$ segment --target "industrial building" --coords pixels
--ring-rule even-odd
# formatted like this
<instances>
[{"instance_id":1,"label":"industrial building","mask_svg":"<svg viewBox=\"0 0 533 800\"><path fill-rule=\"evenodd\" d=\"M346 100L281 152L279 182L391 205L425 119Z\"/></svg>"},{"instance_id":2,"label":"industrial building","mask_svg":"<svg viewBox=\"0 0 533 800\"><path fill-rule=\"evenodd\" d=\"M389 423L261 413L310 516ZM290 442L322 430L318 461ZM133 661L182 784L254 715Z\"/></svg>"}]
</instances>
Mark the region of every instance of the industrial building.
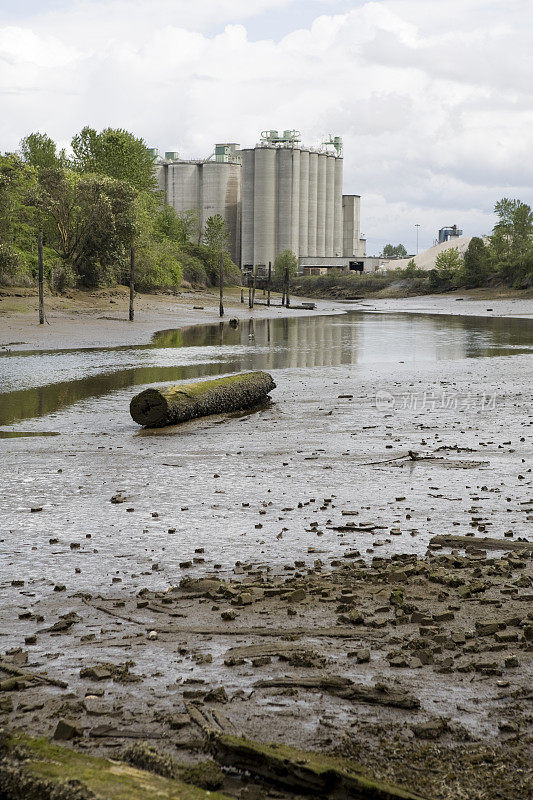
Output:
<instances>
[{"instance_id":1,"label":"industrial building","mask_svg":"<svg viewBox=\"0 0 533 800\"><path fill-rule=\"evenodd\" d=\"M303 147L298 131L287 130L280 134L273 129L262 133L260 142L254 147L240 150L237 143L216 144L213 154L204 160L192 161L180 159L178 153L168 152L157 163L158 183L168 202L179 213L196 210L198 217L198 237L209 215L220 214L226 222L230 236L230 252L233 260L246 272L256 267L266 269L281 250L290 249L310 267L315 258L322 268L328 258L335 267L340 259L359 259L365 256L365 242L360 235L360 196L343 194L343 171L342 140L338 137L331 137L316 148Z\"/></svg>"}]
</instances>

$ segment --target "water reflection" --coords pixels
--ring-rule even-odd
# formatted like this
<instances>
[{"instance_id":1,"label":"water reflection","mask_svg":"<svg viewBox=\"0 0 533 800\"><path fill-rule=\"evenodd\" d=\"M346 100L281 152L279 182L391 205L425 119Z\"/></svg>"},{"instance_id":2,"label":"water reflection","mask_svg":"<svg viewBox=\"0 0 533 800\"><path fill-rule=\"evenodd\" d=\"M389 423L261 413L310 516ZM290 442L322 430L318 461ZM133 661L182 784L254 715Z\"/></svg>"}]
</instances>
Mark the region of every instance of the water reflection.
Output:
<instances>
[{"instance_id":1,"label":"water reflection","mask_svg":"<svg viewBox=\"0 0 533 800\"><path fill-rule=\"evenodd\" d=\"M250 319L235 329L224 323L196 326L180 330L163 331L155 335L150 344L140 346L59 351L12 353L0 360L0 425L53 413L86 398L101 396L113 391L158 382L171 382L252 369L313 368L353 364L374 366L443 360L506 355L533 351L533 320L426 315L411 315L350 312L346 315L256 320Z\"/></svg>"}]
</instances>

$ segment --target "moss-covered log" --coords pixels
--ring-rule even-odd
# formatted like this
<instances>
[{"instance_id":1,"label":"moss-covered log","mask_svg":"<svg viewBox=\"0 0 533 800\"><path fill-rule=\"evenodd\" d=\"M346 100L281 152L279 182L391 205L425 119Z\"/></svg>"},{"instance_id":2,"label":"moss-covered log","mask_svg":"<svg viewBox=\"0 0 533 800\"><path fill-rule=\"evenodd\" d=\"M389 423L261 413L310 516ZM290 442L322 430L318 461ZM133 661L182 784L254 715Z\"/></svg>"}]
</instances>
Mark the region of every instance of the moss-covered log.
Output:
<instances>
[{"instance_id":1,"label":"moss-covered log","mask_svg":"<svg viewBox=\"0 0 533 800\"><path fill-rule=\"evenodd\" d=\"M243 738L223 734L213 736L211 740L211 749L215 757L222 765L249 772L270 782L305 795L311 794L315 797L340 797L355 800L425 800L422 796L385 782L371 778L363 772L359 766L345 760L300 750L281 744L263 744Z\"/></svg>"},{"instance_id":2,"label":"moss-covered log","mask_svg":"<svg viewBox=\"0 0 533 800\"><path fill-rule=\"evenodd\" d=\"M135 396L130 402L130 413L135 422L146 427L160 427L176 424L199 417L248 409L265 401L268 395L276 386L270 374L260 371L229 376L216 379L169 387L164 389L148 389Z\"/></svg>"}]
</instances>

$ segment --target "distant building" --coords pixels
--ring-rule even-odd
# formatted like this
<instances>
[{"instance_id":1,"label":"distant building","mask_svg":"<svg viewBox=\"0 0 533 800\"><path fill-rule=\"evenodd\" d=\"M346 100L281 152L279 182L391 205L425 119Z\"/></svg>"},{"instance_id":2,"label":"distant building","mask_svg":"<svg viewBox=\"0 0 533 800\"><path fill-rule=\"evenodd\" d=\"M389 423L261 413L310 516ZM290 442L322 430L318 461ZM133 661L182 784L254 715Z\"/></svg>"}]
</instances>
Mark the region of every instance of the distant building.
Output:
<instances>
[{"instance_id":1,"label":"distant building","mask_svg":"<svg viewBox=\"0 0 533 800\"><path fill-rule=\"evenodd\" d=\"M198 216L198 237L209 216L220 214L226 222L230 235L230 252L233 260L246 272L258 267L259 271L266 270L282 250L291 249L299 259L360 259L364 257L366 241L360 237L360 196L342 194L343 172L342 139L332 136L317 149L301 146L299 131L264 131L256 147L240 150L237 143L216 144L213 154L206 160L182 160L175 151L167 151L157 164L158 184L168 202L179 214L196 209Z\"/></svg>"}]
</instances>

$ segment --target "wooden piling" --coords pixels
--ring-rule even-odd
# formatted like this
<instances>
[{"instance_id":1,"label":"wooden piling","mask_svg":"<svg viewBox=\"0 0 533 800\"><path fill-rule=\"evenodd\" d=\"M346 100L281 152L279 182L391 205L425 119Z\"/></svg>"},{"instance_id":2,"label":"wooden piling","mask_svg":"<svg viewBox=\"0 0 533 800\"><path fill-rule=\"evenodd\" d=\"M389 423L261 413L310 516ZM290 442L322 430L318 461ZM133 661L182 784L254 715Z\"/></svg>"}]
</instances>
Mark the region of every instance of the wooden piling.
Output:
<instances>
[{"instance_id":1,"label":"wooden piling","mask_svg":"<svg viewBox=\"0 0 533 800\"><path fill-rule=\"evenodd\" d=\"M256 286L257 270L257 264L254 269L253 278L252 299L252 308L254 307L255 301Z\"/></svg>"},{"instance_id":2,"label":"wooden piling","mask_svg":"<svg viewBox=\"0 0 533 800\"><path fill-rule=\"evenodd\" d=\"M268 270L267 292L267 306L270 306L271 294L271 280L272 266L271 261L269 261Z\"/></svg>"},{"instance_id":3,"label":"wooden piling","mask_svg":"<svg viewBox=\"0 0 533 800\"><path fill-rule=\"evenodd\" d=\"M290 280L289 269L287 266L286 271L286 279L285 300L285 304L288 309L290 306Z\"/></svg>"}]
</instances>

